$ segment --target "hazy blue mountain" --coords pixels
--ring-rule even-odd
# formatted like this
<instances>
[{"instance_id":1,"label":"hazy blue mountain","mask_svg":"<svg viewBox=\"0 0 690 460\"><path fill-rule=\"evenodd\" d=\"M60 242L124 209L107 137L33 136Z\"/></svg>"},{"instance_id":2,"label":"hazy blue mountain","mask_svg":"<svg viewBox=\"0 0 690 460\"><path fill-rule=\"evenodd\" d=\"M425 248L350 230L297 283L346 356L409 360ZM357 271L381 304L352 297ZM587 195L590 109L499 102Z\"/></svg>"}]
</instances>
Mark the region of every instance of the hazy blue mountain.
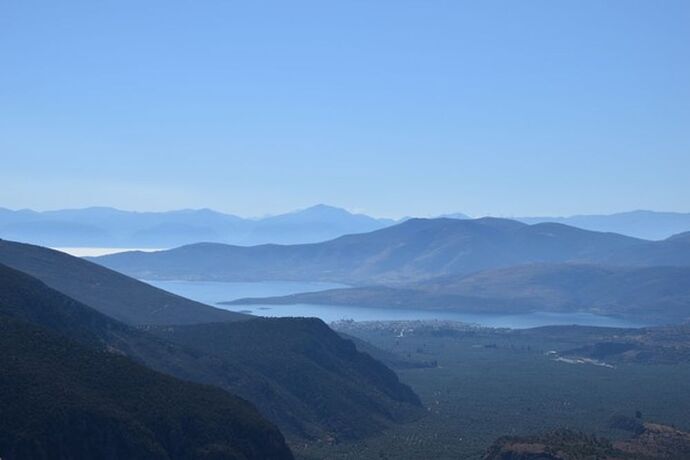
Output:
<instances>
[{"instance_id":1,"label":"hazy blue mountain","mask_svg":"<svg viewBox=\"0 0 690 460\"><path fill-rule=\"evenodd\" d=\"M219 242L238 245L277 244L295 244L327 241L343 235L369 232L411 219L407 217L399 220L375 218L361 214L355 214L340 208L321 204L285 214L255 219L248 219L207 209L160 212L133 212L104 207L39 212L28 210L13 211L0 208L0 238L49 246L165 248L200 242ZM690 231L690 213L681 213L646 211L634 211L607 215L583 215L567 217L524 217L514 219L528 224L555 222L590 230L617 233L644 239L660 240L677 233ZM471 219L464 213L449 213L438 217L457 219Z\"/></svg>"},{"instance_id":2,"label":"hazy blue mountain","mask_svg":"<svg viewBox=\"0 0 690 460\"><path fill-rule=\"evenodd\" d=\"M110 268L138 277L153 277L161 279L253 280L317 280L341 282L351 284L402 283L448 274L465 274L487 269L537 262L587 261L610 257L618 251L647 243L642 240L615 234L588 231L560 224L548 223L530 225L507 219L483 218L471 220L445 219L411 219L400 224L364 234L347 235L327 242L301 245L266 245L242 247L219 244L197 244L154 253L123 253L91 259Z\"/></svg>"},{"instance_id":3,"label":"hazy blue mountain","mask_svg":"<svg viewBox=\"0 0 690 460\"><path fill-rule=\"evenodd\" d=\"M101 344L161 372L186 380L218 386L251 401L266 416L292 438L323 438L348 439L364 437L380 431L393 423L407 420L420 414L420 402L416 395L398 380L395 374L381 363L362 353L319 320L302 318L261 319L224 311L175 296L87 261L45 248L25 244L0 241L0 261L36 278L60 292L56 293L46 286L41 289L54 293L26 306L31 309L31 321L51 326L54 330ZM46 298L52 301L58 312L69 309L63 316L66 320L47 315L43 306ZM76 301L63 295L69 291L94 310L84 318L84 307L75 310ZM204 323L202 328L191 327L196 323Z\"/></svg>"},{"instance_id":4,"label":"hazy blue mountain","mask_svg":"<svg viewBox=\"0 0 690 460\"><path fill-rule=\"evenodd\" d=\"M437 217L442 218L463 219L471 219L471 217L463 213L455 213L443 214Z\"/></svg>"},{"instance_id":5,"label":"hazy blue mountain","mask_svg":"<svg viewBox=\"0 0 690 460\"><path fill-rule=\"evenodd\" d=\"M644 239L655 240L661 240L678 233L690 231L690 213L664 212L639 210L628 212L618 213L607 215L579 215L568 217L528 217L516 218L516 220L531 224L543 222L555 222L595 231L613 232Z\"/></svg>"},{"instance_id":6,"label":"hazy blue mountain","mask_svg":"<svg viewBox=\"0 0 690 460\"><path fill-rule=\"evenodd\" d=\"M114 240L113 236L105 229L94 225L75 222L44 220L13 222L0 226L0 233L2 237L17 240L36 242L44 242L58 246L103 246L103 243Z\"/></svg>"},{"instance_id":7,"label":"hazy blue mountain","mask_svg":"<svg viewBox=\"0 0 690 460\"><path fill-rule=\"evenodd\" d=\"M611 254L605 255L598 259L604 262L621 265L642 266L660 265L675 266L683 266L690 265L690 232L684 232L660 241L651 241L618 250Z\"/></svg>"},{"instance_id":8,"label":"hazy blue mountain","mask_svg":"<svg viewBox=\"0 0 690 460\"><path fill-rule=\"evenodd\" d=\"M235 459L292 458L283 436L248 403L219 389L181 381L152 371L126 357L132 345L146 339L144 335L69 298L27 275L0 264L0 399L3 415L0 419L0 450L4 458L150 458L171 459L204 458Z\"/></svg>"},{"instance_id":9,"label":"hazy blue mountain","mask_svg":"<svg viewBox=\"0 0 690 460\"><path fill-rule=\"evenodd\" d=\"M320 304L406 308L446 309L475 313L506 313L510 314L533 312L585 312L623 317L656 323L690 321L690 267L652 267L636 268L573 264L532 264L489 270L469 275L450 275L407 285L403 288L377 286L339 289L260 299L238 299L230 304Z\"/></svg>"},{"instance_id":10,"label":"hazy blue mountain","mask_svg":"<svg viewBox=\"0 0 690 460\"><path fill-rule=\"evenodd\" d=\"M48 246L165 248L200 242L220 242L244 245L270 243L290 244L323 241L347 234L367 232L393 224L390 219L377 219L361 214L353 214L343 209L322 205L285 214L257 219L247 219L206 209L163 212L133 212L104 207L39 212L28 210L13 211L0 208L0 238Z\"/></svg>"},{"instance_id":11,"label":"hazy blue mountain","mask_svg":"<svg viewBox=\"0 0 690 460\"><path fill-rule=\"evenodd\" d=\"M49 246L108 247L166 247L201 241L225 241L226 237L243 237L248 230L245 219L205 209L162 212L133 212L104 207L37 212L28 210L13 211L3 210L0 214L0 238Z\"/></svg>"},{"instance_id":12,"label":"hazy blue mountain","mask_svg":"<svg viewBox=\"0 0 690 460\"><path fill-rule=\"evenodd\" d=\"M285 214L264 218L256 221L248 235L242 240L242 244L261 244L265 243L288 244L294 244L316 242L330 240L346 234L365 233L394 224L392 219L376 219L363 214L354 214L340 208L320 204L309 208Z\"/></svg>"}]
</instances>

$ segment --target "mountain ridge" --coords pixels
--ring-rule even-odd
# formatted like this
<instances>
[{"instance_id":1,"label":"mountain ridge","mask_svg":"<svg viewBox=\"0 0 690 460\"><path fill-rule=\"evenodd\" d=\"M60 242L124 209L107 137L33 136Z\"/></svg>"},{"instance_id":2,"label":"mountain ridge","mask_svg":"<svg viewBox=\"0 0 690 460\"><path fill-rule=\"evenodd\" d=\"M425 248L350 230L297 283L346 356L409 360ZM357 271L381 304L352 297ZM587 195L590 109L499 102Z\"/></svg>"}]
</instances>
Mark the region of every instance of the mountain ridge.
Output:
<instances>
[{"instance_id":1,"label":"mountain ridge","mask_svg":"<svg viewBox=\"0 0 690 460\"><path fill-rule=\"evenodd\" d=\"M300 245L266 245L243 247L208 243L185 246L171 250L152 253L122 253L88 259L139 278L174 279L201 279L225 281L298 280L318 280L340 282L347 284L395 284L450 274L466 274L483 270L537 262L563 262L568 261L610 263L622 250L630 250L634 256L637 247L646 248L657 254L655 243L612 233L594 232L555 223L526 224L513 220L494 218L466 220L440 218L436 219L411 219L399 224L363 234L346 235L326 242ZM685 251L676 257L686 258Z\"/></svg>"},{"instance_id":2,"label":"mountain ridge","mask_svg":"<svg viewBox=\"0 0 690 460\"><path fill-rule=\"evenodd\" d=\"M587 214L564 217L516 217L515 219L526 223L553 222L562 223L585 229L596 231L605 231L619 233L643 239L654 240L663 240L675 234L690 230L690 213L674 212L665 212L646 210L635 210L610 214Z\"/></svg>"},{"instance_id":3,"label":"mountain ridge","mask_svg":"<svg viewBox=\"0 0 690 460\"><path fill-rule=\"evenodd\" d=\"M282 435L247 402L220 389L182 381L147 368L129 358L130 347L142 334L52 289L29 275L0 264L0 366L3 370L0 382L0 399L3 415L0 419L0 454L5 458L213 458L234 459L275 457L288 459L292 457Z\"/></svg>"},{"instance_id":4,"label":"mountain ridge","mask_svg":"<svg viewBox=\"0 0 690 460\"><path fill-rule=\"evenodd\" d=\"M405 217L398 219L379 218L324 204L317 205L280 214L246 218L205 208L164 211L126 211L106 206L46 211L0 209L0 238L55 247L78 247L167 248L205 241L247 246L268 243L295 244L325 241L347 234L366 232L400 223L416 217ZM557 216L515 217L511 219L530 224L546 222L561 223L593 231L612 232L648 240L662 240L673 234L690 231L690 213L637 210L610 214L586 214L563 217ZM467 214L456 212L439 215L435 218L472 219Z\"/></svg>"},{"instance_id":5,"label":"mountain ridge","mask_svg":"<svg viewBox=\"0 0 690 460\"><path fill-rule=\"evenodd\" d=\"M257 218L245 218L208 209L188 209L158 212L125 211L109 207L95 207L37 212L27 209L14 211L0 207L0 238L54 247L122 247L163 248L204 241L211 241L245 245L268 243L281 243L290 244L323 241L346 234L365 232L393 224L394 220L373 217L322 204L282 214Z\"/></svg>"},{"instance_id":6,"label":"mountain ridge","mask_svg":"<svg viewBox=\"0 0 690 460\"><path fill-rule=\"evenodd\" d=\"M86 338L163 373L185 380L219 387L250 401L267 417L293 439L342 439L367 437L393 424L409 420L420 415L421 405L417 396L387 367L359 351L318 319L296 318L258 318L241 315L242 321L198 321L211 307L184 299L188 317L196 318L195 322L160 319L152 323L147 316L127 316L123 324L118 320L117 310L130 308L131 304L148 305L139 298L147 298L147 292L159 293L152 286L130 279L139 289L111 299L109 303L81 304L91 312L89 324L93 323ZM45 248L17 243L1 242L0 261L19 266L11 268L40 280L56 299L67 296L55 286L66 286L81 298L102 299L105 293L118 292L120 273L103 276L111 271L72 256ZM93 286L69 282L74 277L86 280L97 279ZM76 334L80 331L68 323L60 331ZM50 320L54 327L65 322ZM78 286L89 291L81 295Z\"/></svg>"}]
</instances>

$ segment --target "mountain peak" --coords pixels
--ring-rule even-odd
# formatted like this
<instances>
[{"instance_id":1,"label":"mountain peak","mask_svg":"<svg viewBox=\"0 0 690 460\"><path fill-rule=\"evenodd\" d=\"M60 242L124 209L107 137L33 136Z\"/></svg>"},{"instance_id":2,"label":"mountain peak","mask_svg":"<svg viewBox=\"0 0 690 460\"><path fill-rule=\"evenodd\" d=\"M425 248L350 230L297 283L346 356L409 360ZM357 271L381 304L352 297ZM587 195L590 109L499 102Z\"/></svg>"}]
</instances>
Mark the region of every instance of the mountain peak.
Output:
<instances>
[{"instance_id":1,"label":"mountain peak","mask_svg":"<svg viewBox=\"0 0 690 460\"><path fill-rule=\"evenodd\" d=\"M471 217L466 214L459 212L454 212L456 213L451 213L439 215L438 217L441 218L445 218L458 219L462 220L471 219Z\"/></svg>"},{"instance_id":2,"label":"mountain peak","mask_svg":"<svg viewBox=\"0 0 690 460\"><path fill-rule=\"evenodd\" d=\"M293 213L317 213L321 214L325 213L340 214L346 214L350 215L354 214L345 209L320 203L301 210L295 211Z\"/></svg>"}]
</instances>

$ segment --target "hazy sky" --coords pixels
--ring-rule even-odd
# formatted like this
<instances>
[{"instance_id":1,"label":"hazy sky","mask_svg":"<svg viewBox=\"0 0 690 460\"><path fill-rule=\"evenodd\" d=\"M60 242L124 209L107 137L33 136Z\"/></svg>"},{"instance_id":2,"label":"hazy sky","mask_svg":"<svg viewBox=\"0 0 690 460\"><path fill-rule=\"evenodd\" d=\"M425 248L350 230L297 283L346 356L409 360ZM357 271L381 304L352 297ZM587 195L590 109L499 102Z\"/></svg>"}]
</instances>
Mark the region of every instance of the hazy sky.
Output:
<instances>
[{"instance_id":1,"label":"hazy sky","mask_svg":"<svg viewBox=\"0 0 690 460\"><path fill-rule=\"evenodd\" d=\"M323 202L380 216L427 215L458 211L478 215L523 215L607 212L644 208L690 212L690 2L662 0L485 1L436 0L246 1L214 0L58 1L6 0L0 3L0 207L45 209L105 205L143 211L204 206L248 216L273 213Z\"/></svg>"}]
</instances>

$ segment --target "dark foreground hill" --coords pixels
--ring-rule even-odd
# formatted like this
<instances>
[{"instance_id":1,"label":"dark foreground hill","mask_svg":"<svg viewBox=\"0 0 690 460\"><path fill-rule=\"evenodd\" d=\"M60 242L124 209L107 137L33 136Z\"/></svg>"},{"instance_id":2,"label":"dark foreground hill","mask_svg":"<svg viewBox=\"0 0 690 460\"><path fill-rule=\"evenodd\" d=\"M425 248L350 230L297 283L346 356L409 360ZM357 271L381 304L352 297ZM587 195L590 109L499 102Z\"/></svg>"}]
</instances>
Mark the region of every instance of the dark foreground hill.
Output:
<instances>
[{"instance_id":1,"label":"dark foreground hill","mask_svg":"<svg viewBox=\"0 0 690 460\"><path fill-rule=\"evenodd\" d=\"M411 420L421 415L421 404L415 393L407 386L401 383L394 372L365 353L358 352L353 343L342 338L320 320L307 318L258 318L248 321L204 324L187 326L148 327L148 332L175 349L174 353L147 354L143 357L149 366L180 377L224 388L251 401L290 438L332 440L360 439L381 431L392 424Z\"/></svg>"},{"instance_id":2,"label":"dark foreground hill","mask_svg":"<svg viewBox=\"0 0 690 460\"><path fill-rule=\"evenodd\" d=\"M320 280L342 282L349 284L390 284L414 281L449 274L466 274L483 270L537 262L596 261L614 260L619 251L650 243L621 235L588 231L560 224L547 223L530 225L506 219L484 218L473 220L441 219L411 219L401 224L364 234L349 235L322 243L290 246L270 245L243 247L207 243L186 246L171 250L152 253L131 252L100 257L92 259L108 267L139 278L228 280ZM690 264L690 247L687 260Z\"/></svg>"},{"instance_id":3,"label":"dark foreground hill","mask_svg":"<svg viewBox=\"0 0 690 460\"><path fill-rule=\"evenodd\" d=\"M130 324L142 325L155 324L190 324L206 322L244 319L248 316L215 308L177 296L87 261L64 253L33 245L0 240L0 262L36 277L49 286L109 316Z\"/></svg>"},{"instance_id":4,"label":"dark foreground hill","mask_svg":"<svg viewBox=\"0 0 690 460\"><path fill-rule=\"evenodd\" d=\"M0 456L4 459L82 458L177 459L197 458L236 459L293 458L280 432L262 417L250 404L219 389L181 381L158 373L132 361L102 341L102 337L128 336L127 328L48 288L33 278L0 265L0 436Z\"/></svg>"},{"instance_id":5,"label":"dark foreground hill","mask_svg":"<svg viewBox=\"0 0 690 460\"><path fill-rule=\"evenodd\" d=\"M248 399L288 435L300 438L363 438L392 424L420 414L420 402L407 386L401 384L391 370L363 353L356 352L352 343L343 339L319 320L302 318L252 319L204 325L199 327L145 326L151 333L142 331L142 326L130 320L128 326L102 315L90 314L81 322L90 324L85 330L74 328L72 320L50 317L43 322L52 327L87 336L161 372L186 380L218 386ZM30 267L38 279L46 275L56 286L71 285L73 276L95 277L88 270L93 269L98 275L99 283L90 288L90 294L97 298L101 288L105 294L116 290L110 281L133 283L142 290L161 291L95 265L58 252L34 246L4 242L1 247L13 249L13 261L21 261L21 267ZM105 314L129 308L130 294L115 297L106 310L98 301L93 307ZM187 318L201 317L210 307L187 300ZM45 287L48 300L63 295ZM65 298L65 304L76 301ZM165 317L160 317L160 322L166 323ZM31 260L41 260L39 265Z\"/></svg>"},{"instance_id":6,"label":"dark foreground hill","mask_svg":"<svg viewBox=\"0 0 690 460\"><path fill-rule=\"evenodd\" d=\"M358 351L353 343L340 337L319 319L259 319L243 322L155 328L151 331L170 342L217 357L229 366L245 370L247 375L254 376L250 381L233 383L230 388L254 402L265 415L274 420L289 433L308 438L319 437L332 440L357 439L379 431L392 421L408 421L420 415L421 402L410 388L400 383L395 373L367 354Z\"/></svg>"},{"instance_id":7,"label":"dark foreground hill","mask_svg":"<svg viewBox=\"0 0 690 460\"><path fill-rule=\"evenodd\" d=\"M630 268L575 264L533 264L485 271L469 275L446 276L411 284L404 288L383 287L379 286L337 289L278 297L234 300L231 304L317 304L407 308L449 309L464 312L517 314L537 311L558 312L582 311L596 314L613 315L655 323L668 322L682 322L690 320L690 267L654 267Z\"/></svg>"}]
</instances>

